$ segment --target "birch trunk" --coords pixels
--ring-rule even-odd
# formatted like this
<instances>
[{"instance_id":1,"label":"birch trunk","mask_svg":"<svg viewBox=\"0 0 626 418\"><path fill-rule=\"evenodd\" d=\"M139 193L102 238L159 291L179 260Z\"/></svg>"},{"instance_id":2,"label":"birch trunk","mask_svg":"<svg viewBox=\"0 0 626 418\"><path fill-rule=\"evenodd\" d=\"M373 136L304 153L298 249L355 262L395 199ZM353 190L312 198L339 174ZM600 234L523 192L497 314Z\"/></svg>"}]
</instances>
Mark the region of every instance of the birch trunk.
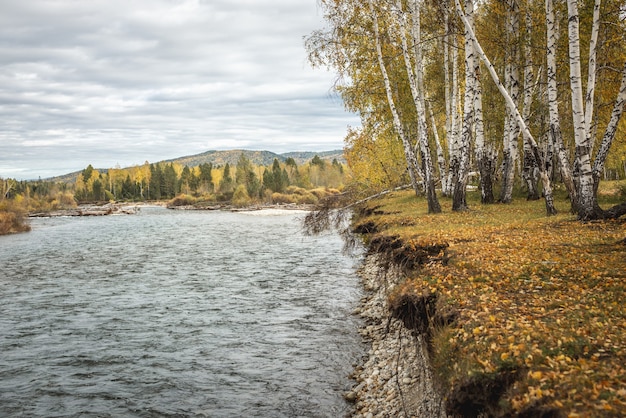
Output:
<instances>
[{"instance_id":1,"label":"birch trunk","mask_svg":"<svg viewBox=\"0 0 626 418\"><path fill-rule=\"evenodd\" d=\"M419 185L417 172L418 170L418 162L410 142L403 127L399 114L394 101L391 85L384 62L380 40L379 33L378 17L373 4L373 0L369 0L369 5L371 14L373 21L374 34L377 56L377 58L384 82L387 99L393 119L393 124L395 129L402 141L409 174L412 186L417 196L419 196L421 191Z\"/></svg>"},{"instance_id":2,"label":"birch trunk","mask_svg":"<svg viewBox=\"0 0 626 418\"><path fill-rule=\"evenodd\" d=\"M452 59L451 110L450 118L451 120L451 134L448 141L449 147L449 164L448 191L447 195L452 196L453 188L457 180L460 161L460 143L459 124L460 120L459 115L459 103L460 89L458 73L458 40L456 34L453 33L451 46L452 50Z\"/></svg>"},{"instance_id":3,"label":"birch trunk","mask_svg":"<svg viewBox=\"0 0 626 418\"><path fill-rule=\"evenodd\" d=\"M573 180L572 171L567 150L564 143L561 129L558 105L557 74L556 61L557 47L559 36L559 32L558 21L555 16L553 0L545 0L547 35L547 85L549 116L549 132L550 138L556 149L560 172L562 180L568 192L571 204L572 212L577 213L578 193Z\"/></svg>"},{"instance_id":4,"label":"birch trunk","mask_svg":"<svg viewBox=\"0 0 626 418\"><path fill-rule=\"evenodd\" d=\"M505 70L506 84L513 102L517 104L519 99L519 69L518 65L519 59L518 37L519 29L519 11L516 0L507 0L507 21L506 25L507 41L509 46L508 53L509 54ZM520 130L519 125L510 111L506 120L507 126L505 130L505 137L504 144L506 148L503 152L503 181L500 199L501 203L510 203L512 200L512 195L515 171L515 162L518 156L518 141Z\"/></svg>"},{"instance_id":5,"label":"birch trunk","mask_svg":"<svg viewBox=\"0 0 626 418\"><path fill-rule=\"evenodd\" d=\"M525 123L528 125L530 121L531 109L534 93L539 80L535 84L534 79L534 62L532 54L531 39L532 18L531 17L530 9L527 9L525 15L525 25L526 29L525 33L524 46L525 65L524 66L524 87L523 116ZM538 178L538 166L529 143L524 140L523 150L524 154L522 175L527 189L527 200L539 200L540 198L537 186Z\"/></svg>"},{"instance_id":6,"label":"birch trunk","mask_svg":"<svg viewBox=\"0 0 626 418\"><path fill-rule=\"evenodd\" d=\"M570 81L572 108L572 113L576 151L576 156L579 174L578 191L578 217L582 220L594 219L598 217L594 183L592 174L590 140L588 136L584 109L580 51L579 28L579 20L577 0L567 0L568 12L568 37L570 73Z\"/></svg>"},{"instance_id":7,"label":"birch trunk","mask_svg":"<svg viewBox=\"0 0 626 418\"><path fill-rule=\"evenodd\" d=\"M594 101L596 78L596 62L598 34L600 27L600 14L601 0L595 0L594 4L593 23L589 49L588 69L587 88L585 98L585 123L587 130L587 139L590 145L590 149L593 149L595 133L594 124L592 124L594 109Z\"/></svg>"},{"instance_id":8,"label":"birch trunk","mask_svg":"<svg viewBox=\"0 0 626 418\"><path fill-rule=\"evenodd\" d=\"M486 204L490 204L495 202L493 191L493 179L492 177L494 161L492 159L492 154L489 148L485 144L484 124L483 115L482 87L480 61L474 52L472 55L472 82L474 89L473 104L475 135L475 157L477 164L480 177L479 183L479 187L481 194L481 203Z\"/></svg>"},{"instance_id":9,"label":"birch trunk","mask_svg":"<svg viewBox=\"0 0 626 418\"><path fill-rule=\"evenodd\" d=\"M460 151L457 177L453 187L453 194L452 211L458 211L467 210L466 195L466 190L468 181L470 144L471 140L474 120L473 97L474 99L474 53L473 42L465 29L465 89L464 100L463 123L460 144ZM470 27L473 25L473 0L465 0L465 9L464 16ZM463 13L460 9L458 13Z\"/></svg>"},{"instance_id":10,"label":"birch trunk","mask_svg":"<svg viewBox=\"0 0 626 418\"><path fill-rule=\"evenodd\" d=\"M448 156L452 155L451 149L453 120L452 111L451 83L450 78L450 38L449 15L447 4L444 10L444 24L446 32L443 39L444 79L445 111L446 112L445 133L445 137L448 149ZM442 180L442 192L444 196L451 196L450 180L449 176L450 171L440 171L440 175Z\"/></svg>"},{"instance_id":11,"label":"birch trunk","mask_svg":"<svg viewBox=\"0 0 626 418\"><path fill-rule=\"evenodd\" d=\"M420 138L424 162L424 171L428 171L424 178L425 182L425 190L427 197L429 213L441 213L441 207L438 200L436 192L433 162L428 137L424 80L421 32L421 13L420 15L421 0L411 0L412 22L412 28L411 32L414 46L415 63L415 70L417 85L417 105L419 123L422 127Z\"/></svg>"},{"instance_id":12,"label":"birch trunk","mask_svg":"<svg viewBox=\"0 0 626 418\"><path fill-rule=\"evenodd\" d=\"M414 45L414 52L415 64L414 69L409 52L408 43L406 33L405 15L402 9L402 4L401 0L397 0L398 14L399 32L404 60L412 96L417 115L418 123L418 145L419 143L423 164L424 184L428 205L428 213L441 213L441 208L437 198L434 180L432 159L428 142L427 129L427 123L425 107L425 102L423 98L423 85L418 85L419 81L423 80L422 71L422 62L420 24L420 15L419 6L415 0L411 1L412 11L412 34Z\"/></svg>"},{"instance_id":13,"label":"birch trunk","mask_svg":"<svg viewBox=\"0 0 626 418\"><path fill-rule=\"evenodd\" d=\"M557 213L556 209L554 205L552 189L549 177L545 169L542 158L535 140L524 121L515 103L501 82L494 67L489 60L477 39L470 24L463 14L459 0L455 0L458 14L465 26L466 32L470 35L477 53L480 58L489 72L493 80L504 99L510 111L512 112L521 128L525 140L529 142L540 167L540 174L544 190L547 214L552 215Z\"/></svg>"}]
</instances>

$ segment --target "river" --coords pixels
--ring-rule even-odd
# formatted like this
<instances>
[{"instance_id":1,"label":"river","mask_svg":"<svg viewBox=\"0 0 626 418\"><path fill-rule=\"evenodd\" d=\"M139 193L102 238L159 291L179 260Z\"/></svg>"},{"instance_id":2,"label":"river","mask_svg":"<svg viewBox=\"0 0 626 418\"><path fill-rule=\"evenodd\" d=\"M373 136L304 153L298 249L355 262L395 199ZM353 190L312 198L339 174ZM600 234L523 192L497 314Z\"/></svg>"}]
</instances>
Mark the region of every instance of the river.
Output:
<instances>
[{"instance_id":1,"label":"river","mask_svg":"<svg viewBox=\"0 0 626 418\"><path fill-rule=\"evenodd\" d=\"M341 417L351 410L341 395L352 386L348 375L364 351L358 332L358 319L351 314L362 296L355 270L355 259L340 254L343 243L338 235L304 236L300 228L301 212L268 210L252 212L172 211L156 207L143 207L137 215L32 219L30 233L0 237L0 416L75 417L169 417Z\"/></svg>"}]
</instances>

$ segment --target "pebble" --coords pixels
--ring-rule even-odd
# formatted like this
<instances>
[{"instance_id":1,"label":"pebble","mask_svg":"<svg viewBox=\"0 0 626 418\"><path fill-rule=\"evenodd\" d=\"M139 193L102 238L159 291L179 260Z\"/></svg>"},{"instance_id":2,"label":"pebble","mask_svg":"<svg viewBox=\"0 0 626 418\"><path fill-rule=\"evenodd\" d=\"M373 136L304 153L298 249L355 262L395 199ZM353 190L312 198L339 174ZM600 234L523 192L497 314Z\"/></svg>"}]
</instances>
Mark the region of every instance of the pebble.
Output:
<instances>
[{"instance_id":1,"label":"pebble","mask_svg":"<svg viewBox=\"0 0 626 418\"><path fill-rule=\"evenodd\" d=\"M417 356L416 351L425 349L412 334L403 325L401 321L393 319L389 321L389 311L387 305L387 298L394 280L399 281L402 276L388 274L382 280L375 255L368 255L359 272L364 288L371 293L361 299L361 306L354 311L360 316L365 324L359 331L363 338L370 347L368 354L361 364L356 365L352 375L356 382L355 387L343 396L346 400L355 404L352 416L362 418L407 417L446 418L441 398L434 388L433 382L426 379L418 379L411 377L424 375L419 368L430 366L419 363L424 357ZM433 409L433 403L442 407ZM406 399L413 396L420 399ZM408 404L410 409L404 409Z\"/></svg>"}]
</instances>

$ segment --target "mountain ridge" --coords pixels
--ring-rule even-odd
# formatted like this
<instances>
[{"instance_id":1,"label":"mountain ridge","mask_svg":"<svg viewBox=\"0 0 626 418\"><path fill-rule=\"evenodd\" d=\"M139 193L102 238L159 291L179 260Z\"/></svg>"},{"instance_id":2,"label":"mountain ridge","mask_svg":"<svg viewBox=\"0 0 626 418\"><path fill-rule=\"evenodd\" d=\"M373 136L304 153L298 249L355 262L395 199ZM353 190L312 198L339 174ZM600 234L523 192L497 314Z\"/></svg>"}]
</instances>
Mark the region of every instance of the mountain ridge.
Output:
<instances>
[{"instance_id":1,"label":"mountain ridge","mask_svg":"<svg viewBox=\"0 0 626 418\"><path fill-rule=\"evenodd\" d=\"M175 163L192 167L198 166L201 164L210 163L216 166L222 166L227 163L234 166L242 153L250 160L252 164L259 165L268 166L272 164L275 158L282 162L286 161L289 158L293 158L298 165L305 164L316 156L324 160L330 160L337 159L340 163L345 163L345 159L343 150L334 150L317 152L309 151L293 151L280 154L265 150L259 151L255 150L237 149L229 150L209 150L201 153L168 159L155 162L150 164L171 163ZM74 182L82 170L63 175L51 177L45 180L56 182ZM106 173L110 168L93 168L101 173ZM131 167L123 167L126 169Z\"/></svg>"}]
</instances>

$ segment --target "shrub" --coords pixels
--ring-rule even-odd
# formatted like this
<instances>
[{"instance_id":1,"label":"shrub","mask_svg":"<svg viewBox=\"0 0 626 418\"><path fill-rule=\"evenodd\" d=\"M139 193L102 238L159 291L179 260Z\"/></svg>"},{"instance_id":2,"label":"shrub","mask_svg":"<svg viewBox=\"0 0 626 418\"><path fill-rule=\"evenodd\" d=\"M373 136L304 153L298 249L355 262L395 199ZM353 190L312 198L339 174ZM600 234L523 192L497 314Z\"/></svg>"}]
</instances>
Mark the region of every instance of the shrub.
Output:
<instances>
[{"instance_id":1,"label":"shrub","mask_svg":"<svg viewBox=\"0 0 626 418\"><path fill-rule=\"evenodd\" d=\"M196 199L193 197L185 194L181 194L172 199L168 204L168 206L174 207L183 206L188 206L192 205L196 203Z\"/></svg>"},{"instance_id":2,"label":"shrub","mask_svg":"<svg viewBox=\"0 0 626 418\"><path fill-rule=\"evenodd\" d=\"M308 193L306 189L295 186L292 185L292 186L287 187L286 191L285 189L285 194L291 194L302 195Z\"/></svg>"},{"instance_id":3,"label":"shrub","mask_svg":"<svg viewBox=\"0 0 626 418\"><path fill-rule=\"evenodd\" d=\"M0 235L3 235L12 233L30 231L30 226L24 222L24 210L11 202L7 201L4 201L0 203Z\"/></svg>"},{"instance_id":4,"label":"shrub","mask_svg":"<svg viewBox=\"0 0 626 418\"><path fill-rule=\"evenodd\" d=\"M318 202L318 198L313 194L309 192L305 194L299 195L297 198L297 203L300 204L315 204Z\"/></svg>"},{"instance_id":5,"label":"shrub","mask_svg":"<svg viewBox=\"0 0 626 418\"><path fill-rule=\"evenodd\" d=\"M297 203L296 196L291 194L287 194L279 193L275 192L274 194L273 192L271 198L274 203L283 204L292 204Z\"/></svg>"},{"instance_id":6,"label":"shrub","mask_svg":"<svg viewBox=\"0 0 626 418\"><path fill-rule=\"evenodd\" d=\"M63 193L59 193L56 197L56 199L61 207L64 208L73 208L77 206L76 200L75 200L73 195L69 192L65 192Z\"/></svg>"}]
</instances>

